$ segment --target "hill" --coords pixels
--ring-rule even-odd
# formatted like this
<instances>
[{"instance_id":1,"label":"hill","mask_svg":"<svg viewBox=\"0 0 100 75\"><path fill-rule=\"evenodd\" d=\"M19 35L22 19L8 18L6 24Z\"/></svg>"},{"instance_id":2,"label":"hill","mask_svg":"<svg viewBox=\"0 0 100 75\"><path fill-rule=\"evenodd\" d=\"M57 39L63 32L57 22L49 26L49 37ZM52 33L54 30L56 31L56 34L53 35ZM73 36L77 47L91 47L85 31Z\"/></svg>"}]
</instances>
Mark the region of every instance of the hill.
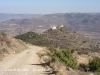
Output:
<instances>
[{"instance_id":1,"label":"hill","mask_svg":"<svg viewBox=\"0 0 100 75\"><path fill-rule=\"evenodd\" d=\"M48 30L43 33L43 36L47 39L48 39L54 43L55 44L57 44L55 45L61 48L73 48L77 50L87 51L91 51L89 50L94 51L100 51L100 43L96 41L82 35L75 33L77 32L72 31L68 28L64 27L57 27L57 29L51 30L53 29Z\"/></svg>"},{"instance_id":2,"label":"hill","mask_svg":"<svg viewBox=\"0 0 100 75\"><path fill-rule=\"evenodd\" d=\"M4 31L0 32L0 59L1 59L5 56L9 54L16 53L17 53L27 48L26 44L24 43L20 40L15 39L11 37L4 32L2 32Z\"/></svg>"},{"instance_id":3,"label":"hill","mask_svg":"<svg viewBox=\"0 0 100 75\"><path fill-rule=\"evenodd\" d=\"M33 32L27 32L29 33L25 33L20 35L15 36L16 39L19 39L27 43L29 43L35 45L42 46L47 46L48 47L53 43L47 39L46 39L41 35L39 35Z\"/></svg>"},{"instance_id":4,"label":"hill","mask_svg":"<svg viewBox=\"0 0 100 75\"><path fill-rule=\"evenodd\" d=\"M56 27L58 28L53 30L51 29L50 29L44 32L43 34L39 35L33 32L29 32L21 35L15 36L15 38L20 39L27 43L30 43L34 45L42 46L46 46L48 47L53 45L54 46L60 48L70 48L74 49L73 48L79 51L99 51L100 49L100 43L96 41L82 35L77 34L76 32L72 31L68 28L64 27Z\"/></svg>"},{"instance_id":5,"label":"hill","mask_svg":"<svg viewBox=\"0 0 100 75\"><path fill-rule=\"evenodd\" d=\"M60 13L56 14L50 14L42 16L34 17L26 19L12 19L12 20L0 23L0 30L6 30L6 33L7 31L10 35L11 33L13 37L14 36L24 33L31 31L38 33L42 33L47 30L51 28L51 26L55 25L59 26L60 25L64 25L71 29L72 30L89 37L97 40L100 40L100 28L99 30L100 26L100 13Z\"/></svg>"}]
</instances>

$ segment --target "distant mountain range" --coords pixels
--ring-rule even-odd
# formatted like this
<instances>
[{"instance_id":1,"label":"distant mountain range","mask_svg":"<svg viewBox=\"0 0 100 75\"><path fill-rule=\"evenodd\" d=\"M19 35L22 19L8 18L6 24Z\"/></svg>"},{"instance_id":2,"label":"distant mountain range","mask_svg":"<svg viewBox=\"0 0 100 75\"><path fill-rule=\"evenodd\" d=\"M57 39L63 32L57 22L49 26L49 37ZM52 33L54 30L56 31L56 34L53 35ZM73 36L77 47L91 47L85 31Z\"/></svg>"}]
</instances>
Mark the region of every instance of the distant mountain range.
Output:
<instances>
[{"instance_id":1,"label":"distant mountain range","mask_svg":"<svg viewBox=\"0 0 100 75\"><path fill-rule=\"evenodd\" d=\"M11 35L13 36L27 32L32 31L36 32L37 33L41 33L55 25L57 26L62 25L64 25L69 28L72 29L72 30L85 35L87 37L89 37L95 39L100 40L100 13L60 13L56 14L52 14L40 16L36 16L31 18L23 19L13 19L9 21L7 21L0 23L0 30L6 30L9 34L13 34Z\"/></svg>"},{"instance_id":2,"label":"distant mountain range","mask_svg":"<svg viewBox=\"0 0 100 75\"><path fill-rule=\"evenodd\" d=\"M32 17L36 16L40 16L42 14L10 14L4 13L0 13L0 22L6 21L12 19L22 19Z\"/></svg>"}]
</instances>

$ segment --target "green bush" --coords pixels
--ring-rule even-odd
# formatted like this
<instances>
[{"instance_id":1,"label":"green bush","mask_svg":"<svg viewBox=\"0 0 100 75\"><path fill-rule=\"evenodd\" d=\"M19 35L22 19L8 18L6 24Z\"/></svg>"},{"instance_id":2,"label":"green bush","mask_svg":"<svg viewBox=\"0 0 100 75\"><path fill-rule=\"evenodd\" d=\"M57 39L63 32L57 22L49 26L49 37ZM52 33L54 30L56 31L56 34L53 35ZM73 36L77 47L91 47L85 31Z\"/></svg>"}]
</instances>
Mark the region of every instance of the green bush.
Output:
<instances>
[{"instance_id":1,"label":"green bush","mask_svg":"<svg viewBox=\"0 0 100 75\"><path fill-rule=\"evenodd\" d=\"M100 58L96 57L91 61L90 60L89 65L90 71L96 72L100 72Z\"/></svg>"},{"instance_id":2,"label":"green bush","mask_svg":"<svg viewBox=\"0 0 100 75\"><path fill-rule=\"evenodd\" d=\"M52 45L52 42L47 39L46 39L41 35L39 35L33 32L29 32L27 33L15 36L16 39L19 39L27 43L34 44L32 45L44 46L48 47L48 46Z\"/></svg>"},{"instance_id":3,"label":"green bush","mask_svg":"<svg viewBox=\"0 0 100 75\"><path fill-rule=\"evenodd\" d=\"M75 69L79 68L77 66L77 62L75 58L74 58L72 54L74 53L74 50L73 49L69 49L59 50L54 49L55 50L49 50L54 52L49 53L49 55L51 58L51 62L56 62L57 61L61 62L67 66L67 67L71 67L71 68ZM54 48L50 48L52 49Z\"/></svg>"}]
</instances>

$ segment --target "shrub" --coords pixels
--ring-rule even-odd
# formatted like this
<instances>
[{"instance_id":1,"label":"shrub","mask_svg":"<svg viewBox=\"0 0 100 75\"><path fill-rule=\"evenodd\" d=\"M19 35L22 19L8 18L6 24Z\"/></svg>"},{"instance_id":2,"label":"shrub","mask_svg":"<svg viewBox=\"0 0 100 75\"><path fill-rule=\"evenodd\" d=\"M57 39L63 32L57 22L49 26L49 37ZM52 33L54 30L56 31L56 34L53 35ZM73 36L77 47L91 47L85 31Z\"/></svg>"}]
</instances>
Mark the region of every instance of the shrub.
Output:
<instances>
[{"instance_id":1,"label":"shrub","mask_svg":"<svg viewBox=\"0 0 100 75\"><path fill-rule=\"evenodd\" d=\"M79 68L77 66L77 62L75 58L74 58L72 54L73 54L74 50L72 49L67 49L59 50L59 51L55 49L54 49L52 53L51 54L49 53L50 58L51 56L51 62L56 62L57 61L61 62L68 67L70 67L74 69L75 69ZM54 48L50 48L52 49ZM51 51L52 51L53 50L51 50Z\"/></svg>"},{"instance_id":2,"label":"shrub","mask_svg":"<svg viewBox=\"0 0 100 75\"><path fill-rule=\"evenodd\" d=\"M100 58L96 57L91 61L90 60L89 65L90 71L96 72L100 72Z\"/></svg>"},{"instance_id":3,"label":"shrub","mask_svg":"<svg viewBox=\"0 0 100 75\"><path fill-rule=\"evenodd\" d=\"M52 45L52 42L47 39L46 39L41 35L39 35L33 32L29 32L27 33L15 36L16 39L19 39L27 43L34 44L32 45L44 46L48 47L48 46Z\"/></svg>"}]
</instances>

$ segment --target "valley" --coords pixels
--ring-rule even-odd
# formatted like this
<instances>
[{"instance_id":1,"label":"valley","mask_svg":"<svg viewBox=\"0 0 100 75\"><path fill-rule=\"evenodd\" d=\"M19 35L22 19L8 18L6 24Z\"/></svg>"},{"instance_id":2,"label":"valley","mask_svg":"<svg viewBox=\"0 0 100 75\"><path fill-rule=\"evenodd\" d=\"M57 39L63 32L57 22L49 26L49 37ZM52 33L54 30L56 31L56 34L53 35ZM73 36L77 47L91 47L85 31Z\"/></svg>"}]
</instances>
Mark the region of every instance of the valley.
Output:
<instances>
[{"instance_id":1,"label":"valley","mask_svg":"<svg viewBox=\"0 0 100 75\"><path fill-rule=\"evenodd\" d=\"M49 29L53 26L56 26L63 25L69 28L74 31L75 31L80 34L84 35L93 39L95 39L99 41L100 37L99 39L100 35L100 29L99 31L100 25L100 14L98 13L59 13L57 14L51 14L39 16L35 16L30 18L20 19L14 19L0 23L0 30L4 30L9 34L12 36L14 36L24 33L31 31L35 32L40 34Z\"/></svg>"}]
</instances>

